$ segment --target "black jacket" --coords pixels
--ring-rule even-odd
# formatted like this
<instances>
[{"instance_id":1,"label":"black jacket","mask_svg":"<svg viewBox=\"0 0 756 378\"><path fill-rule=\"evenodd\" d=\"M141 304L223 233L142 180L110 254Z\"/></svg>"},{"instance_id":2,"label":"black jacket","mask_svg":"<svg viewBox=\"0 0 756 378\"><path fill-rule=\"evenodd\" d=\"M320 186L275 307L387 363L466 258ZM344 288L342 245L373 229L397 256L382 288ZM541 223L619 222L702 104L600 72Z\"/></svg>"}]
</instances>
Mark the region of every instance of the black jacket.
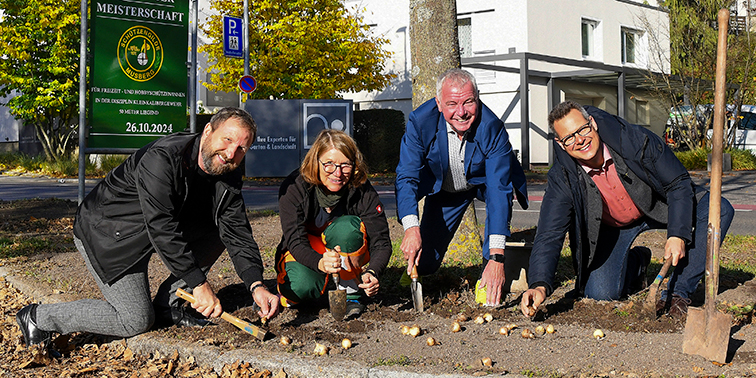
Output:
<instances>
[{"instance_id":1,"label":"black jacket","mask_svg":"<svg viewBox=\"0 0 756 378\"><path fill-rule=\"evenodd\" d=\"M131 266L156 251L171 272L194 288L206 280L193 255L191 242L204 232L216 232L227 249L238 274L248 287L254 282L262 280L262 261L245 210L245 205L241 194L242 180L242 168L216 178L212 219L196 220L209 214L197 214L192 204L185 202L192 188L190 184L197 173L200 134L176 133L159 139L143 147L112 171L91 191L78 208L73 233L81 240L97 274L105 283L113 283ZM197 224L205 225L210 230L198 229Z\"/></svg>"},{"instance_id":2,"label":"black jacket","mask_svg":"<svg viewBox=\"0 0 756 378\"><path fill-rule=\"evenodd\" d=\"M609 147L619 176L634 203L645 216L667 225L667 235L680 237L688 243L692 241L694 222L695 191L701 190L694 186L686 169L661 139L648 129L630 124L625 120L589 105L586 109L595 120L601 140ZM584 273L598 253L609 252L596 250L602 214L602 203L601 196L593 181L574 159L569 156L554 140L555 161L548 173L548 181L541 208L549 211L541 211L535 240L530 259L528 277L530 288L545 286L548 296L553 292L556 269L566 232L569 232L573 263L577 273L576 287L581 290L588 278Z\"/></svg>"},{"instance_id":3,"label":"black jacket","mask_svg":"<svg viewBox=\"0 0 756 378\"><path fill-rule=\"evenodd\" d=\"M318 272L318 265L321 255L311 248L304 225L306 221L316 216L319 210L315 194L316 186L305 182L298 170L288 176L282 184L279 193L279 206L280 218L283 234L276 253L276 261L280 261L282 254L288 250L292 254L296 261ZM369 268L379 275L387 265L392 252L388 224L382 204L377 193L370 183L366 183L356 188L350 186L348 190L345 215L354 215L360 217L366 229L370 259Z\"/></svg>"}]
</instances>

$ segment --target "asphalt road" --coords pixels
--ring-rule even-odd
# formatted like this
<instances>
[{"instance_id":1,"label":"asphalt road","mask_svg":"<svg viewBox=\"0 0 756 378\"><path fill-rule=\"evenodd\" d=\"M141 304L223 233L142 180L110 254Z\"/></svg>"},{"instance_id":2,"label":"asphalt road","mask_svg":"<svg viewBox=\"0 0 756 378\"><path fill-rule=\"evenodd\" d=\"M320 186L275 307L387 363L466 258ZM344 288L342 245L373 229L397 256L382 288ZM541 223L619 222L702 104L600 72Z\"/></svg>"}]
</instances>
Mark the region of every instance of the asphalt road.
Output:
<instances>
[{"instance_id":1,"label":"asphalt road","mask_svg":"<svg viewBox=\"0 0 756 378\"><path fill-rule=\"evenodd\" d=\"M723 173L722 193L734 206L736 213L729 233L740 235L756 235L756 171ZM53 197L77 201L78 191L78 179L56 179L41 177L17 176L0 176L0 200L14 200L32 198L49 198ZM524 210L516 203L513 210L512 226L518 228L536 227L540 210L541 201L546 185L542 180L528 184L530 203L529 209ZM278 210L277 197L278 188L274 186L244 186L243 193L247 207L253 210ZM393 186L376 186L388 216L396 216L396 204ZM707 186L709 181L707 172L692 172L691 175L697 184ZM475 206L478 219L482 223L486 216L484 203L476 201ZM88 179L85 188L87 193L98 181Z\"/></svg>"}]
</instances>

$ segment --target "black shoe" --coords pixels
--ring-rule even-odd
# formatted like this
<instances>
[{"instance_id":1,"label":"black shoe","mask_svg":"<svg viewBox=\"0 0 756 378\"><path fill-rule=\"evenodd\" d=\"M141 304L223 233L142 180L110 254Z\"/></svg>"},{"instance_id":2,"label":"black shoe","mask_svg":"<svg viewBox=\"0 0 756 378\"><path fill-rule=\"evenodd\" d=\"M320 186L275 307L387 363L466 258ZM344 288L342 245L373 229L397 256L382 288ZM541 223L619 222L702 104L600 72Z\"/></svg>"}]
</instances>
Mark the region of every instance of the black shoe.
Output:
<instances>
[{"instance_id":1,"label":"black shoe","mask_svg":"<svg viewBox=\"0 0 756 378\"><path fill-rule=\"evenodd\" d=\"M677 294L673 294L672 299L670 305L669 315L675 318L682 319L687 317L688 307L692 301L688 298L684 298Z\"/></svg>"},{"instance_id":2,"label":"black shoe","mask_svg":"<svg viewBox=\"0 0 756 378\"><path fill-rule=\"evenodd\" d=\"M346 310L345 319L357 318L364 311L366 306L357 300L347 300L346 306Z\"/></svg>"},{"instance_id":3,"label":"black shoe","mask_svg":"<svg viewBox=\"0 0 756 378\"><path fill-rule=\"evenodd\" d=\"M630 254L635 254L640 260L640 275L631 281L627 289L627 294L631 295L641 291L648 287L647 271L651 260L652 254L651 250L649 248L641 246L636 246L630 250Z\"/></svg>"},{"instance_id":4,"label":"black shoe","mask_svg":"<svg viewBox=\"0 0 756 378\"><path fill-rule=\"evenodd\" d=\"M658 301L656 307L657 314L663 314L668 312L669 316L675 318L682 319L686 317L691 300L688 298L684 298L677 294L673 294L671 298L663 298Z\"/></svg>"},{"instance_id":5,"label":"black shoe","mask_svg":"<svg viewBox=\"0 0 756 378\"><path fill-rule=\"evenodd\" d=\"M180 306L171 308L171 314L172 320L174 324L180 327L203 327L214 323L206 319L199 318L191 314L188 308L185 306ZM191 312L196 313L196 311L191 311Z\"/></svg>"},{"instance_id":6,"label":"black shoe","mask_svg":"<svg viewBox=\"0 0 756 378\"><path fill-rule=\"evenodd\" d=\"M35 319L37 304L30 304L21 309L16 315L16 320L23 335L25 345L28 347L39 344L46 348L51 340L52 332L48 331L44 331L38 328L35 322Z\"/></svg>"},{"instance_id":7,"label":"black shoe","mask_svg":"<svg viewBox=\"0 0 756 378\"><path fill-rule=\"evenodd\" d=\"M153 325L152 329L157 329L169 327L173 325L188 327L202 327L213 323L205 319L199 318L200 314L186 306L184 301L175 307L167 307L160 305L153 304L155 312L155 322Z\"/></svg>"}]
</instances>

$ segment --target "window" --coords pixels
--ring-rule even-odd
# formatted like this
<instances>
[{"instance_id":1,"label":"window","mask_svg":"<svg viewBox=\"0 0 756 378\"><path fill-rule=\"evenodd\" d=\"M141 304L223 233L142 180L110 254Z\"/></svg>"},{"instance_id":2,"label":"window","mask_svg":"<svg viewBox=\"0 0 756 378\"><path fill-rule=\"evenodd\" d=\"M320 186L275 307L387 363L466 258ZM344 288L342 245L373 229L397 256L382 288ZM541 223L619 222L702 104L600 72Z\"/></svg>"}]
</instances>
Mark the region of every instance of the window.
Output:
<instances>
[{"instance_id":1,"label":"window","mask_svg":"<svg viewBox=\"0 0 756 378\"><path fill-rule=\"evenodd\" d=\"M458 38L460 57L473 57L472 46L472 39L471 18L463 18L457 20L458 34Z\"/></svg>"},{"instance_id":2,"label":"window","mask_svg":"<svg viewBox=\"0 0 756 378\"><path fill-rule=\"evenodd\" d=\"M621 32L621 44L622 64L633 64L637 63L637 48L639 40L639 32L629 29L623 28Z\"/></svg>"},{"instance_id":3,"label":"window","mask_svg":"<svg viewBox=\"0 0 756 378\"><path fill-rule=\"evenodd\" d=\"M635 103L635 123L639 125L648 126L650 125L650 118L649 105L648 101L636 100Z\"/></svg>"},{"instance_id":4,"label":"window","mask_svg":"<svg viewBox=\"0 0 756 378\"><path fill-rule=\"evenodd\" d=\"M740 115L742 118L740 122L739 128L745 130L756 130L756 113L747 112L743 111Z\"/></svg>"},{"instance_id":5,"label":"window","mask_svg":"<svg viewBox=\"0 0 756 378\"><path fill-rule=\"evenodd\" d=\"M583 58L588 58L596 56L595 49L595 35L597 26L597 22L591 20L583 19L581 25L582 54Z\"/></svg>"}]
</instances>

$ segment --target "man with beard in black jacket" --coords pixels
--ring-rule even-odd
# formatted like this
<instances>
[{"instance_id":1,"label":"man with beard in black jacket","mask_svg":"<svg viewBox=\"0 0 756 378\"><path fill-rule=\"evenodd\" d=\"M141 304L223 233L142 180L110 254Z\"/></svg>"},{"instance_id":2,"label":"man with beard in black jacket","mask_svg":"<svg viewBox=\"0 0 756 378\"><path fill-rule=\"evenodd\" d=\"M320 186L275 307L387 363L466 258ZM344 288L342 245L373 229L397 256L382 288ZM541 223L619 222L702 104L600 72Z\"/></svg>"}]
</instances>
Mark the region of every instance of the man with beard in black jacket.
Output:
<instances>
[{"instance_id":1,"label":"man with beard in black jacket","mask_svg":"<svg viewBox=\"0 0 756 378\"><path fill-rule=\"evenodd\" d=\"M74 241L106 300L85 299L67 303L27 305L15 315L27 345L48 344L54 331L64 334L84 332L123 337L129 337L145 332L156 322L162 325L203 326L209 321L188 314L183 301L174 296L178 287L193 293L197 301L192 307L204 317L218 317L222 312L221 304L206 278L207 271L226 248L238 274L252 294L261 316L270 318L278 313L279 299L262 284L262 260L248 220L242 195L242 159L255 138L257 126L249 114L237 108L224 108L211 119L200 134L178 133L161 138L138 150L97 185L79 206L74 226ZM172 273L161 285L152 304L147 272L150 257L155 252Z\"/></svg>"}]
</instances>

